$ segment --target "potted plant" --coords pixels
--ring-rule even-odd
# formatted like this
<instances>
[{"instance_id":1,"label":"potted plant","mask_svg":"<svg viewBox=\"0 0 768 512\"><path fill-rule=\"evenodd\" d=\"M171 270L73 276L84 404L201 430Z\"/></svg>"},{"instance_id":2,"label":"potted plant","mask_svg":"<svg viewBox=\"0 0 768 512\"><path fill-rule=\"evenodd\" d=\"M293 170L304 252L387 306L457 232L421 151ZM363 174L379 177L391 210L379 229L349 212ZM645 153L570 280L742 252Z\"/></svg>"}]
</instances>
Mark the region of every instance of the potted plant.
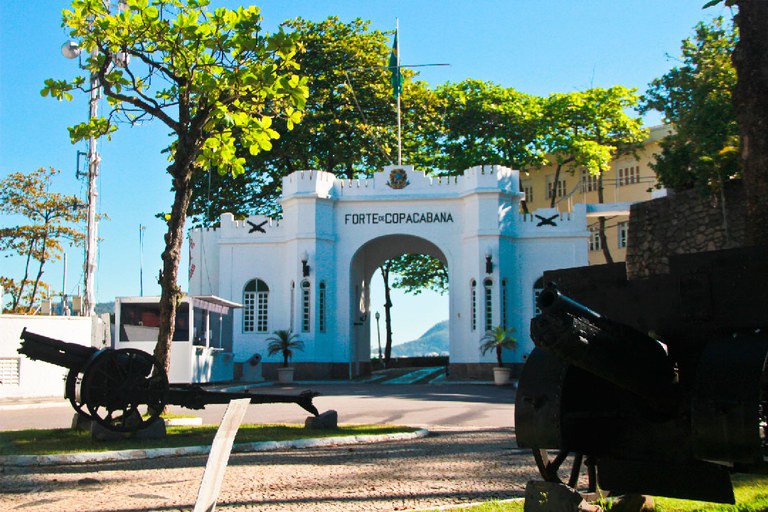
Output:
<instances>
[{"instance_id":1,"label":"potted plant","mask_svg":"<svg viewBox=\"0 0 768 512\"><path fill-rule=\"evenodd\" d=\"M283 367L278 368L278 382L283 383L289 383L293 381L294 368L288 366L289 360L293 355L295 351L304 349L304 343L290 330L276 330L271 337L266 339L269 343L267 348L269 356L281 353L283 357L284 361Z\"/></svg>"},{"instance_id":2,"label":"potted plant","mask_svg":"<svg viewBox=\"0 0 768 512\"><path fill-rule=\"evenodd\" d=\"M509 383L511 370L510 368L503 367L502 358L502 350L506 348L511 349L515 348L517 341L511 334L515 331L511 328L507 329L500 325L489 331L488 331L481 340L481 345L480 349L483 355L490 351L495 349L497 358L498 366L493 368L494 374L494 381L496 385L503 385Z\"/></svg>"}]
</instances>

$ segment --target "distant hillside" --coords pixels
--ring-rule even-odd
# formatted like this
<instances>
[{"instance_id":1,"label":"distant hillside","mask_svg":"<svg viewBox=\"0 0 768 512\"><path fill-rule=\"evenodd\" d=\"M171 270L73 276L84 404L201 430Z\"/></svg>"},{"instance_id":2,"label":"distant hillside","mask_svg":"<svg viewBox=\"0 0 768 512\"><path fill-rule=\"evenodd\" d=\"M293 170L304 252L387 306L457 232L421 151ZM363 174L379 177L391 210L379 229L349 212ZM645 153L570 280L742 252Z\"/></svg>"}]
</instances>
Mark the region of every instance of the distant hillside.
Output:
<instances>
[{"instance_id":1,"label":"distant hillside","mask_svg":"<svg viewBox=\"0 0 768 512\"><path fill-rule=\"evenodd\" d=\"M449 348L448 343L448 319L436 324L425 332L421 337L415 340L392 346L392 357L418 357L430 355L448 355Z\"/></svg>"}]
</instances>

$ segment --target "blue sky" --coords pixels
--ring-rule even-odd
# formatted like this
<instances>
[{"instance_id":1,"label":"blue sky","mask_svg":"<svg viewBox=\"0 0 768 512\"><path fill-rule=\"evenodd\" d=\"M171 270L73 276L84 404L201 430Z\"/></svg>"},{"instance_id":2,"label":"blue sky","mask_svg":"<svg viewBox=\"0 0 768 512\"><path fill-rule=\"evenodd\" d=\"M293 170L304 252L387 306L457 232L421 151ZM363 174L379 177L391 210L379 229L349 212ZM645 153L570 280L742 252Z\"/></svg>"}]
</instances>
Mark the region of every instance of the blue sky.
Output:
<instances>
[{"instance_id":1,"label":"blue sky","mask_svg":"<svg viewBox=\"0 0 768 512\"><path fill-rule=\"evenodd\" d=\"M449 63L450 67L422 68L420 78L433 85L470 78L492 81L531 94L543 95L619 84L645 91L647 84L677 63L667 55L678 56L681 40L690 36L696 23L720 14L731 15L723 6L702 10L705 0L480 0L468 1L446 0L266 0L256 3L262 10L264 27L272 32L282 20L298 17L319 21L334 14L346 22L356 18L371 20L373 29L392 30L399 18L402 64ZM61 57L60 46L68 39L59 14L69 3L61 0L0 0L0 179L12 172L54 166L62 171L54 186L60 192L83 194L86 186L74 178L77 150L85 151L85 145L70 145L66 128L87 118L87 97L78 95L73 102L60 102L39 96L45 78L67 78L77 75L77 65ZM111 219L101 223L97 281L97 301L109 301L116 296L139 295L139 225L147 226L143 254L145 295L160 293L155 280L163 247L164 224L153 216L170 208L170 180L164 170L168 163L160 152L168 143L166 129L158 123L133 128L124 127L108 142L100 143L101 166L99 209ZM412 340L437 321L448 318L447 297L421 296L416 298L395 297L395 341ZM74 294L81 279L82 249L69 249L67 293ZM61 290L63 265L58 261L47 268L43 279ZM0 258L0 275L17 275L20 261ZM214 6L236 7L240 2L214 0ZM373 297L381 297L376 288L380 279L375 275ZM658 117L648 116L646 123L657 124ZM187 276L185 261L179 275ZM372 309L383 311L376 299ZM11 220L0 218L0 225L7 225Z\"/></svg>"}]
</instances>

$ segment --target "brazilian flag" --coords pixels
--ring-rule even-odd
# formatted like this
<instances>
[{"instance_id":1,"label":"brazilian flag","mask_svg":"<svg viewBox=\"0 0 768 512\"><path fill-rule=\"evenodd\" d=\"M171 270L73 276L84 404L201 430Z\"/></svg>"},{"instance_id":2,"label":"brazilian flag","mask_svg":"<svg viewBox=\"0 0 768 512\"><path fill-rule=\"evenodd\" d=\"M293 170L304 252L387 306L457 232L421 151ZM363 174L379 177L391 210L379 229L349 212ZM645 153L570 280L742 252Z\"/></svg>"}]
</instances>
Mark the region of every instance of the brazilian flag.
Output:
<instances>
[{"instance_id":1,"label":"brazilian flag","mask_svg":"<svg viewBox=\"0 0 768 512\"><path fill-rule=\"evenodd\" d=\"M394 40L388 63L388 67L391 73L390 81L393 89L393 96L396 100L400 95L402 91L403 77L401 72L399 55L399 51L397 35L397 31L396 30Z\"/></svg>"}]
</instances>

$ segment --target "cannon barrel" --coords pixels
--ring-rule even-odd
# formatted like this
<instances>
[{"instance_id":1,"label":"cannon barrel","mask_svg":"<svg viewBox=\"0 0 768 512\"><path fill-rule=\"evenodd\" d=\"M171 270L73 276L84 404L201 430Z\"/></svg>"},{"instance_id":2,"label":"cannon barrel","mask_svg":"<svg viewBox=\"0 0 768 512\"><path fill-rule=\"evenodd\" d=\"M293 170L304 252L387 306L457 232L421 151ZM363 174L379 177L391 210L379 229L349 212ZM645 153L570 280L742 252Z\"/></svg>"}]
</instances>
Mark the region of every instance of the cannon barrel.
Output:
<instances>
[{"instance_id":1,"label":"cannon barrel","mask_svg":"<svg viewBox=\"0 0 768 512\"><path fill-rule=\"evenodd\" d=\"M540 294L537 303L542 313L531 320L531 336L536 346L553 353L563 360L636 395L644 399L645 403L658 411L670 411L674 404L676 373L675 363L668 355L664 346L657 340L628 326L611 320L561 293L554 285L550 284Z\"/></svg>"},{"instance_id":2,"label":"cannon barrel","mask_svg":"<svg viewBox=\"0 0 768 512\"><path fill-rule=\"evenodd\" d=\"M98 350L97 348L70 343L62 341L28 331L24 327L20 337L22 340L18 353L25 355L33 360L38 360L46 362L72 370L79 370L89 361Z\"/></svg>"}]
</instances>

